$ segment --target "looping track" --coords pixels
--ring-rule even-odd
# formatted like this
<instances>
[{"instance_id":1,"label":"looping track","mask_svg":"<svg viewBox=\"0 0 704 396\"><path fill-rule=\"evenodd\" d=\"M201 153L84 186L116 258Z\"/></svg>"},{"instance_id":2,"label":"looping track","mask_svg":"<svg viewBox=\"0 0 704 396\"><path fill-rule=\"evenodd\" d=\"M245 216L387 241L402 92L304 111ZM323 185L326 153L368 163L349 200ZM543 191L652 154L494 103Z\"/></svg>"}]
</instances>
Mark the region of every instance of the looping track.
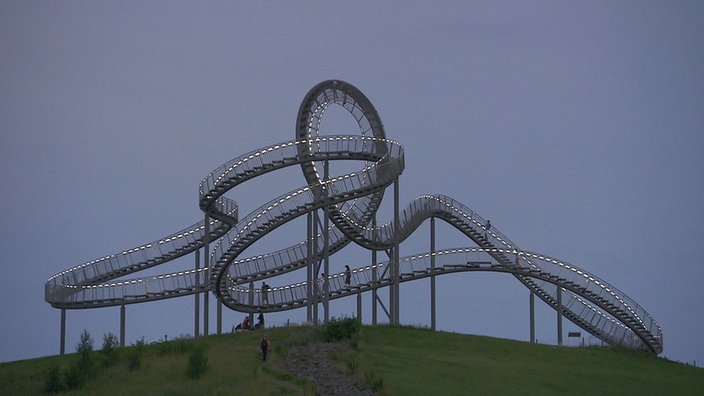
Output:
<instances>
[{"instance_id":1,"label":"looping track","mask_svg":"<svg viewBox=\"0 0 704 396\"><path fill-rule=\"evenodd\" d=\"M45 300L55 307L71 309L94 308L144 302L198 293L210 290L229 308L243 312L288 310L306 306L310 294L305 281L268 291L268 304L262 305L260 291L250 288L251 282L305 268L311 254L314 261L323 258L323 243L314 243L309 248L307 240L285 249L254 257L240 258L245 250L269 232L298 217L321 208L327 208L332 222L328 236L328 253L333 254L351 242L371 250L384 250L407 238L426 220L432 217L442 219L466 236L477 246L432 252L400 259L399 283L427 277L469 271L508 272L554 309L588 332L610 344L649 350L657 354L663 351L662 330L655 320L632 299L595 275L573 265L548 256L521 250L494 227L485 230L486 220L452 198L439 195L419 196L398 214L399 224L388 223L375 227L372 223L387 187L400 175L404 167L403 147L398 143L386 138L380 118L370 101L355 87L337 79L317 84L305 97L299 110L295 140L287 141L247 153L224 164L206 176L200 184L200 208L211 218L207 227L203 221L160 240L76 266L51 277L45 285ZM293 165L301 166L307 184L270 201L240 219L236 203L223 196L234 187L266 173ZM344 287L342 272L328 275L330 300L392 285L388 262L352 269L352 287ZM200 249L205 245L206 238L213 242L210 269L190 270L140 278L122 279L127 275L165 263ZM354 117L360 129L360 135L320 136L319 131L324 112L331 105L340 105ZM342 160L364 161L363 169L344 175L326 176L326 162ZM562 291L562 302L558 302L557 289Z\"/></svg>"}]
</instances>

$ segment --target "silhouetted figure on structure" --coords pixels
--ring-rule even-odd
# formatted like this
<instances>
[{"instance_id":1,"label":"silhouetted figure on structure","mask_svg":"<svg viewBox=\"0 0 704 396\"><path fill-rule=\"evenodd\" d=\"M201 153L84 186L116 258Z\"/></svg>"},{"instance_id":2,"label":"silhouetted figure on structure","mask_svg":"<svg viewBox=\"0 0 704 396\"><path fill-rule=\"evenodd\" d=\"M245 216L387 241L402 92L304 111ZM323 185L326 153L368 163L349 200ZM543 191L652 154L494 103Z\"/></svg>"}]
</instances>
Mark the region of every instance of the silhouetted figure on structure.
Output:
<instances>
[{"instance_id":1,"label":"silhouetted figure on structure","mask_svg":"<svg viewBox=\"0 0 704 396\"><path fill-rule=\"evenodd\" d=\"M345 265L345 287L348 288L350 287L351 281L351 270L349 266L347 265Z\"/></svg>"},{"instance_id":2,"label":"silhouetted figure on structure","mask_svg":"<svg viewBox=\"0 0 704 396\"><path fill-rule=\"evenodd\" d=\"M262 300L264 305L268 304L268 292L270 288L265 282L262 282L261 290L262 296Z\"/></svg>"}]
</instances>

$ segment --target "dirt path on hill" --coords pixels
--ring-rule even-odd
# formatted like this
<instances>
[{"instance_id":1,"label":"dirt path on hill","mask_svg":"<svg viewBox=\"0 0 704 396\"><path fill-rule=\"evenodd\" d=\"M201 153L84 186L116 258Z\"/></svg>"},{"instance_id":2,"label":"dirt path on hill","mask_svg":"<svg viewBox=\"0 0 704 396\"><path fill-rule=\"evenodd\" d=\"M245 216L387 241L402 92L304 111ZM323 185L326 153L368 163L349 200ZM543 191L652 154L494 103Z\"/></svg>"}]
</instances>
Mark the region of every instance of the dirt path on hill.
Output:
<instances>
[{"instance_id":1,"label":"dirt path on hill","mask_svg":"<svg viewBox=\"0 0 704 396\"><path fill-rule=\"evenodd\" d=\"M298 377L308 379L316 384L317 396L344 396L373 395L370 389L362 389L358 384L358 378L348 373L342 362L336 361L334 357L352 351L349 346L342 344L314 343L302 346L291 347L286 357L281 359L277 365Z\"/></svg>"}]
</instances>

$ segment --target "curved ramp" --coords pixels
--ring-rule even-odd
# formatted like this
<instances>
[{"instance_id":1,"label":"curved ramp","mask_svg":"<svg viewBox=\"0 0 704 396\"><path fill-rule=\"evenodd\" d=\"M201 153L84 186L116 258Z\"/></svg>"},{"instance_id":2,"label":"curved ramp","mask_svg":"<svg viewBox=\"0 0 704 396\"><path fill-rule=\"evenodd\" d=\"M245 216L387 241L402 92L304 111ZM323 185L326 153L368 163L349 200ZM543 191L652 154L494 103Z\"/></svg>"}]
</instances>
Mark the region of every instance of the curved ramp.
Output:
<instances>
[{"instance_id":1,"label":"curved ramp","mask_svg":"<svg viewBox=\"0 0 704 396\"><path fill-rule=\"evenodd\" d=\"M242 155L220 166L204 178L199 187L199 206L211 219L207 227L201 222L157 241L88 262L53 275L46 283L45 298L53 307L74 309L110 306L176 297L210 290L229 308L242 312L287 310L306 306L313 290L317 297L324 288L304 282L271 289L264 305L260 290L248 287L254 282L306 267L309 260L322 260L326 238L328 254L333 254L352 242L371 250L384 250L407 238L428 218L440 218L468 237L477 246L428 253L400 259L399 282L406 282L421 278L470 271L492 271L509 273L549 305L586 331L608 343L661 353L663 349L662 330L655 320L633 300L603 280L571 264L543 255L522 250L494 227L487 228L485 219L452 198L439 195L425 195L417 198L399 213L399 222L372 226L385 189L399 177L404 167L403 147L398 143L387 139L378 113L366 96L350 84L336 79L317 84L305 97L299 110L295 140L283 142ZM302 168L306 185L275 198L239 219L236 203L223 196L233 188L264 174L294 165ZM241 258L246 249L265 235L291 220L322 208L326 209L332 224L327 235L318 234L310 247L306 241L284 249L255 257ZM328 299L340 298L391 285L393 281L387 262L353 269L352 286L345 287L342 273L328 274ZM209 269L181 271L140 278L124 279L127 275L166 263L204 247L208 241L213 241ZM330 104L342 106L353 116L359 127L360 135L321 136L319 132L324 113ZM328 162L351 160L365 163L360 170L343 175L328 175ZM562 304L557 304L557 288L563 292Z\"/></svg>"}]
</instances>

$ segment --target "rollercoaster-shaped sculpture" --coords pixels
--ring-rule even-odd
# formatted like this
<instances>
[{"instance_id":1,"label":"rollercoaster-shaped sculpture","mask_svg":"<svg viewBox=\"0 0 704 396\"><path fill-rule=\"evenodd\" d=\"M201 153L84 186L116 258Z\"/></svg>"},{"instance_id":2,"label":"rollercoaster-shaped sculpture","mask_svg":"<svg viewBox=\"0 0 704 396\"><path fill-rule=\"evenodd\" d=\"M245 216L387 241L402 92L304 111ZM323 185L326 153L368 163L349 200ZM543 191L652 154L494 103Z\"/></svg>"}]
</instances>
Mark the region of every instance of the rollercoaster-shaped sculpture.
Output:
<instances>
[{"instance_id":1,"label":"rollercoaster-shaped sculpture","mask_svg":"<svg viewBox=\"0 0 704 396\"><path fill-rule=\"evenodd\" d=\"M609 344L649 350L657 354L663 351L662 331L656 321L636 302L597 276L566 262L547 256L522 250L473 211L448 196L423 194L394 216L398 220L377 226L375 217L386 188L396 181L404 167L403 147L398 143L387 139L378 112L362 92L344 81L330 80L317 85L305 96L298 113L296 139L280 143L245 154L220 166L202 180L199 188L200 208L206 215L203 221L160 240L73 267L49 278L45 287L45 300L55 308L70 309L94 308L144 302L210 291L226 306L239 312L280 311L304 307L323 294L325 299L336 299L422 278L466 271L492 271L509 273L547 304L586 331ZM372 251L388 251L412 234L422 222L431 218L441 218L468 237L477 246L430 252L353 269L351 286L343 284L343 273L330 272L321 281L309 275L305 281L264 291L253 288L255 282L319 263L352 242ZM260 175L293 165L301 166L307 185L276 198L239 219L236 203L223 196L231 189ZM247 248L271 231L295 218L316 212L324 209L327 227L310 232L305 241L285 249L249 258L241 257ZM210 264L196 269L140 278L124 279L127 275L166 263L204 247L208 250L211 242ZM340 105L354 117L362 134L322 137L319 133L324 112L331 105ZM328 162L353 159L365 163L361 170L340 176L328 176Z\"/></svg>"}]
</instances>

